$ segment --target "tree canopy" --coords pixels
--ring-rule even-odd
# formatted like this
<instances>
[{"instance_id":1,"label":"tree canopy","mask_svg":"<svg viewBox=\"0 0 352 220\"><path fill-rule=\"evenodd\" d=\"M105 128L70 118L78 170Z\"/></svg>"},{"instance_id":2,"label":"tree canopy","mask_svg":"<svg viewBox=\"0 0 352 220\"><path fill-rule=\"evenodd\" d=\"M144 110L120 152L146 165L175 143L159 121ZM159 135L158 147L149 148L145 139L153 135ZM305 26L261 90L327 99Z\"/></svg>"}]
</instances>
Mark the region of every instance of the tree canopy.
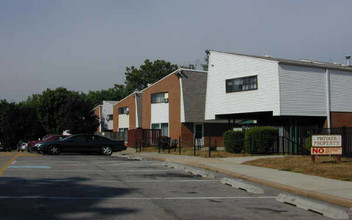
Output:
<instances>
[{"instance_id":1,"label":"tree canopy","mask_svg":"<svg viewBox=\"0 0 352 220\"><path fill-rule=\"evenodd\" d=\"M178 65L162 60L156 60L152 62L148 59L146 59L143 64L138 68L133 67L135 66L127 67L125 72L126 78L125 85L126 83L126 90L128 94L134 92L132 91L141 90L147 87L149 83L153 83L159 80L165 76L178 69Z\"/></svg>"},{"instance_id":2,"label":"tree canopy","mask_svg":"<svg viewBox=\"0 0 352 220\"><path fill-rule=\"evenodd\" d=\"M112 101L116 100L120 100L129 94L126 93L125 85L121 85L115 84L113 88L110 88L106 90L93 91L89 91L88 94L86 94L82 93L82 97L84 97L84 99L88 100L94 104L92 105L98 106L96 105L102 104L102 101L107 100L112 100Z\"/></svg>"},{"instance_id":3,"label":"tree canopy","mask_svg":"<svg viewBox=\"0 0 352 220\"><path fill-rule=\"evenodd\" d=\"M32 140L41 137L46 133L38 117L37 110L33 107L21 105L17 105L16 103L9 103L5 101L1 101L0 106L0 140L3 145L11 147L15 147L17 142L20 140Z\"/></svg>"},{"instance_id":4,"label":"tree canopy","mask_svg":"<svg viewBox=\"0 0 352 220\"><path fill-rule=\"evenodd\" d=\"M79 93L74 91L70 91L65 88L60 87L54 90L48 89L42 93L39 99L40 104L38 108L41 121L45 129L49 133L61 133L65 130L69 130L73 133L80 132L86 132L90 133L96 131L98 124L97 119L93 112L94 104L90 101L83 98Z\"/></svg>"}]
</instances>

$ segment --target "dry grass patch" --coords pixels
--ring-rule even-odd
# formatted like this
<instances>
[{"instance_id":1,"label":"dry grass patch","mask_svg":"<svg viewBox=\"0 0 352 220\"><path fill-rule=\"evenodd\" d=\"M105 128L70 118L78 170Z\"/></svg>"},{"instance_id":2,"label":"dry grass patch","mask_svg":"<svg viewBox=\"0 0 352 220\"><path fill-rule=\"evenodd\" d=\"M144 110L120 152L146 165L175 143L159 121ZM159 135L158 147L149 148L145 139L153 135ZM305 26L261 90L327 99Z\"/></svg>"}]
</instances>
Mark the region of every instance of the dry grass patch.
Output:
<instances>
[{"instance_id":1,"label":"dry grass patch","mask_svg":"<svg viewBox=\"0 0 352 220\"><path fill-rule=\"evenodd\" d=\"M244 164L262 167L272 168L285 171L289 171L323 177L340 180L347 181L352 181L352 158L342 158L341 162L337 162L336 157L320 156L316 157L316 161L317 162L313 163L310 156L289 156L282 158L273 158L261 159L245 162Z\"/></svg>"}]
</instances>

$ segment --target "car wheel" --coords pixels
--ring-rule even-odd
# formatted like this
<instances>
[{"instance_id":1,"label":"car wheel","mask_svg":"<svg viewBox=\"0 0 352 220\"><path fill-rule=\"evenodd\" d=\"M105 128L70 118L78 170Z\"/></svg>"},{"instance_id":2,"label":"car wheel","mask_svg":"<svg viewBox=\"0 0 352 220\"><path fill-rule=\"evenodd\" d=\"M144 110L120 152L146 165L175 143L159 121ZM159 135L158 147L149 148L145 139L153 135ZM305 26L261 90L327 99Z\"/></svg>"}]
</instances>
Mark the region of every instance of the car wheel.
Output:
<instances>
[{"instance_id":1,"label":"car wheel","mask_svg":"<svg viewBox=\"0 0 352 220\"><path fill-rule=\"evenodd\" d=\"M112 148L109 146L103 146L101 149L101 153L104 155L108 156L112 154Z\"/></svg>"},{"instance_id":2,"label":"car wheel","mask_svg":"<svg viewBox=\"0 0 352 220\"><path fill-rule=\"evenodd\" d=\"M60 153L60 147L55 145L52 145L48 147L48 154L53 155L59 155Z\"/></svg>"}]
</instances>

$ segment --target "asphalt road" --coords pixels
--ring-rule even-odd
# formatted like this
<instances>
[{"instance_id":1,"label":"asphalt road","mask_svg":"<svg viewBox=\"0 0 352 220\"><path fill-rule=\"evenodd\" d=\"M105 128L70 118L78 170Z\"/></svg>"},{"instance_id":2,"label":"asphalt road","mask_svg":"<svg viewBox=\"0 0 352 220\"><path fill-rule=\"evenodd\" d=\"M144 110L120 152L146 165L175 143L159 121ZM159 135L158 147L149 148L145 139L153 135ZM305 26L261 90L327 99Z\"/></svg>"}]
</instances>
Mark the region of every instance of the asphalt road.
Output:
<instances>
[{"instance_id":1,"label":"asphalt road","mask_svg":"<svg viewBox=\"0 0 352 220\"><path fill-rule=\"evenodd\" d=\"M275 198L281 191L262 186L265 191L265 195L256 195L221 184L219 179L223 176L218 174L216 179L206 179L188 174L181 170L164 167L162 162L144 160L140 161L135 161L114 157L83 155L61 155L57 156L19 156L7 168L0 177L0 219L131 219L268 219L328 219L316 213L305 211L289 205L276 202ZM1 166L12 157L0 155Z\"/></svg>"}]
</instances>

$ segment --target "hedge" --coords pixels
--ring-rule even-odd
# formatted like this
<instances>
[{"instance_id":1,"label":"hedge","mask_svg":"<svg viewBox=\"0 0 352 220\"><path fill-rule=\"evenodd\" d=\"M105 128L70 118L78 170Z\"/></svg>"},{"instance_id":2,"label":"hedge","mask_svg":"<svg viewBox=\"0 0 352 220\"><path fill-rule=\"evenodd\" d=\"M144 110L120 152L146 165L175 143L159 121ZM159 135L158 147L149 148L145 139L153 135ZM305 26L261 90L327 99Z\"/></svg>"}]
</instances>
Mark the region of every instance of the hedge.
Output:
<instances>
[{"instance_id":1,"label":"hedge","mask_svg":"<svg viewBox=\"0 0 352 220\"><path fill-rule=\"evenodd\" d=\"M225 149L227 152L234 153L240 153L243 151L244 143L244 133L241 131L227 131L223 133Z\"/></svg>"},{"instance_id":2,"label":"hedge","mask_svg":"<svg viewBox=\"0 0 352 220\"><path fill-rule=\"evenodd\" d=\"M247 130L246 129L245 136L245 153L264 154L271 154L270 150L273 144L277 139L278 135L278 131L277 129L273 127L266 126L264 127L254 127Z\"/></svg>"}]
</instances>

